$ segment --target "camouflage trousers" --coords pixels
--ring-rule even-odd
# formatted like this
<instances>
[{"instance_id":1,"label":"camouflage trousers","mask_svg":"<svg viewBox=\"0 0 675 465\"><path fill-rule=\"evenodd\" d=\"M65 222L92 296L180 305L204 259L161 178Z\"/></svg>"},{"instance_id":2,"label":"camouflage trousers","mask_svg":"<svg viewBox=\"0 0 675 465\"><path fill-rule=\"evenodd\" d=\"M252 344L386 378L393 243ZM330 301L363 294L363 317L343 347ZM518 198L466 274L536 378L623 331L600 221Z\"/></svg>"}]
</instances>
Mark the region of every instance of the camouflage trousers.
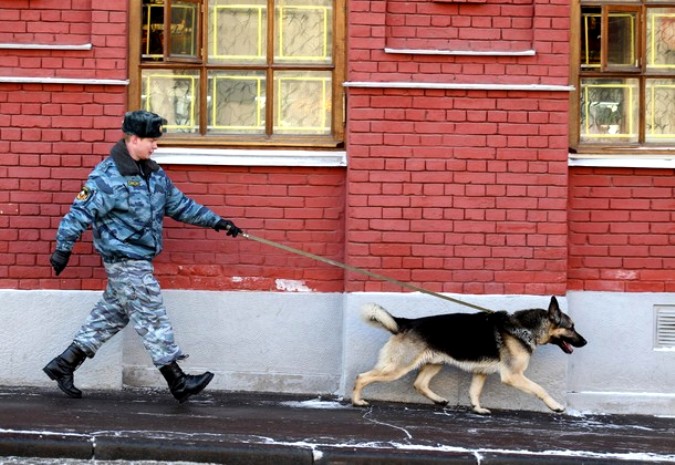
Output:
<instances>
[{"instance_id":1,"label":"camouflage trousers","mask_svg":"<svg viewBox=\"0 0 675 465\"><path fill-rule=\"evenodd\" d=\"M140 260L126 260L113 263L104 263L108 278L108 283L102 297L92 310L84 324L76 335L73 341L91 358L101 346L126 326L131 321L135 330L141 337L145 348L150 355L155 366L160 367L186 357L174 341L174 333L164 305L159 284L154 276L154 268L151 262Z\"/></svg>"}]
</instances>

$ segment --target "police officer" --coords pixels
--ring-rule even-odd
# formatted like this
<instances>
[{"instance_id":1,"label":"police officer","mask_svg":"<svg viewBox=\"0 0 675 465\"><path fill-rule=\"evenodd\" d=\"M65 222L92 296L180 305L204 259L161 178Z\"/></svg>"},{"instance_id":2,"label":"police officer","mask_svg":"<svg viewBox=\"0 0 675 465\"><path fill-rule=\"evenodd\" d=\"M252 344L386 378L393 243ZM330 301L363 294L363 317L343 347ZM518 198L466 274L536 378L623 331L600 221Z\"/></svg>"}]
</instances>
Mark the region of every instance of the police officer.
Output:
<instances>
[{"instance_id":1,"label":"police officer","mask_svg":"<svg viewBox=\"0 0 675 465\"><path fill-rule=\"evenodd\" d=\"M44 367L43 371L70 397L81 398L83 393L74 386L73 373L87 357L92 358L103 344L131 322L156 366L165 378L172 394L181 403L204 389L213 378L213 374L186 375L176 362L187 357L176 344L172 326L168 318L152 263L163 247L163 218L167 216L182 222L226 232L228 236L236 237L242 231L231 221L223 219L214 212L190 199L175 186L161 167L150 158L157 145L157 139L162 136L167 121L156 114L145 111L133 111L125 114L122 127L124 138L114 145L109 156L95 167L68 212L61 221L56 236L56 248L49 260L57 276L66 268L74 244L88 227L92 226L94 247L102 257L108 280L107 288L68 348Z\"/></svg>"}]
</instances>

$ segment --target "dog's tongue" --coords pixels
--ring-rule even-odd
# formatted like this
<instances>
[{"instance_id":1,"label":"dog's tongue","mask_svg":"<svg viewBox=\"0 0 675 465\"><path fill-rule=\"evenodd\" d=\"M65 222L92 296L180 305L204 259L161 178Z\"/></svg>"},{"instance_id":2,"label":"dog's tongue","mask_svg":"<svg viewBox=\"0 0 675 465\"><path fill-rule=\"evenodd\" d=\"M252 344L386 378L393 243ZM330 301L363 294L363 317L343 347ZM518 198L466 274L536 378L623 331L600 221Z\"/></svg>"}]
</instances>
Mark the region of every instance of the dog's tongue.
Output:
<instances>
[{"instance_id":1,"label":"dog's tongue","mask_svg":"<svg viewBox=\"0 0 675 465\"><path fill-rule=\"evenodd\" d=\"M568 343L564 341L563 342L564 350L569 353L571 354L573 351L573 347Z\"/></svg>"}]
</instances>

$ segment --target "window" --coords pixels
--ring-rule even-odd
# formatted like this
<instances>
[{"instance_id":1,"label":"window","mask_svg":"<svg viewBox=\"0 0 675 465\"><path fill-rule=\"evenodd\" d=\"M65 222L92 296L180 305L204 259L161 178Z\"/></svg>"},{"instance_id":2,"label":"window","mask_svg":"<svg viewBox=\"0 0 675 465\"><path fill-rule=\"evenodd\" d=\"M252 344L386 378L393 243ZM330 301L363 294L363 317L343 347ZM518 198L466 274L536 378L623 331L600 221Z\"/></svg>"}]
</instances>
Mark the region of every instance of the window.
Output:
<instances>
[{"instance_id":1,"label":"window","mask_svg":"<svg viewBox=\"0 0 675 465\"><path fill-rule=\"evenodd\" d=\"M605 150L609 152L619 152L626 149L633 151L638 147L646 152L675 148L675 5L663 1L621 2L606 4L581 0L574 41L578 46L578 57L573 57L576 91L572 101L571 145L580 150Z\"/></svg>"},{"instance_id":2,"label":"window","mask_svg":"<svg viewBox=\"0 0 675 465\"><path fill-rule=\"evenodd\" d=\"M178 143L203 145L226 144L233 146L265 145L334 147L341 143L343 136L343 98L342 85L344 76L342 0L132 0L130 66L131 71L130 106L156 112L167 119L167 139Z\"/></svg>"}]
</instances>

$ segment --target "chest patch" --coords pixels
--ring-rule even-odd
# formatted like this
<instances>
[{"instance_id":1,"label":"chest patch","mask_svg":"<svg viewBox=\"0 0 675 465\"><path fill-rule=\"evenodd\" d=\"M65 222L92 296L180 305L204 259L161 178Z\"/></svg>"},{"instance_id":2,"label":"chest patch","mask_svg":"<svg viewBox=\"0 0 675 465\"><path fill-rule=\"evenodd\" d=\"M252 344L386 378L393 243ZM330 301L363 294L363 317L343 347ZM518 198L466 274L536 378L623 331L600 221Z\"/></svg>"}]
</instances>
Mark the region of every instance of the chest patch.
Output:
<instances>
[{"instance_id":1,"label":"chest patch","mask_svg":"<svg viewBox=\"0 0 675 465\"><path fill-rule=\"evenodd\" d=\"M128 186L133 187L137 187L141 186L141 182L137 180L131 180L128 182Z\"/></svg>"}]
</instances>

